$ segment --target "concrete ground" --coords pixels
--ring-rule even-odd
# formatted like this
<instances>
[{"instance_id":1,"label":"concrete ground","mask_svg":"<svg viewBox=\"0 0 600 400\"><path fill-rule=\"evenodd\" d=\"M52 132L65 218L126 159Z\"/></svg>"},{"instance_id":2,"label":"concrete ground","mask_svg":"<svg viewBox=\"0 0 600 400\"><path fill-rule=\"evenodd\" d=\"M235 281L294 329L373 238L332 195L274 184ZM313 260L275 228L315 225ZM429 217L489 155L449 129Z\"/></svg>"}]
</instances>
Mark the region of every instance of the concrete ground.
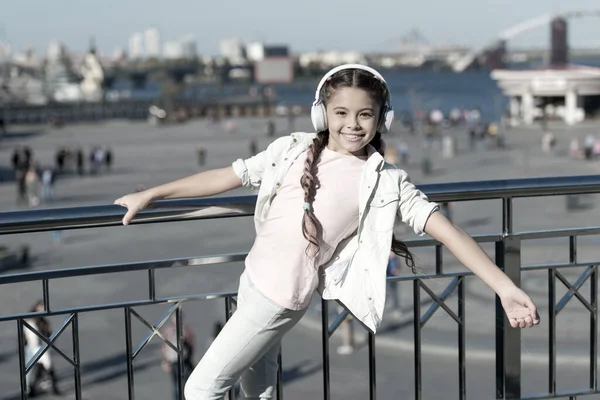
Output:
<instances>
[{"instance_id":1,"label":"concrete ground","mask_svg":"<svg viewBox=\"0 0 600 400\"><path fill-rule=\"evenodd\" d=\"M59 130L42 127L18 127L0 146L0 173L8 178L12 148L17 144L29 144L41 165L53 165L54 153L59 146L83 147L86 152L94 145L109 145L116 156L112 172L94 176L67 176L56 181L55 200L43 207L68 207L108 203L141 185L149 187L197 172L196 147L200 142L208 150L206 168L225 166L237 158L248 156L249 139L256 138L261 149L269 143L264 119L238 120L236 134L228 134L219 126L200 121L164 127L118 121L94 125L71 125ZM253 241L253 224L250 217L232 219L65 231L59 244L54 242L51 232L0 237L0 243L14 249L24 244L31 246L33 264L30 271L247 251ZM432 175L424 175L420 169L421 139L403 132L388 136L388 146L405 139L411 148L411 159L406 169L416 183L501 179L505 178L599 174L600 162L572 160L567 156L570 137L599 132L600 125L586 124L576 127L550 126L558 139L556 154L544 155L540 149L540 128L519 128L507 132L507 148L469 151L466 131L452 131L459 143L455 159L434 158ZM122 309L81 314L79 323L85 399L127 399ZM403 314L388 312L377 338L377 386L379 399L414 399L412 284L400 283ZM493 399L495 394L494 317L493 296L476 278L468 278L467 303L467 390L470 399ZM283 361L286 399L322 398L321 349L318 301L314 302L303 321L284 339ZM456 324L440 309L423 330L423 399L458 399ZM88 305L145 298L147 275L132 272L91 277L58 279L49 283L53 307ZM559 390L582 389L588 385L589 313L574 299L557 319L559 365L557 371ZM547 345L548 339L547 272L524 275L523 286L539 305L542 323L538 328L522 331L523 371L523 393L547 392ZM564 197L519 199L515 203L514 231L596 226L598 196L584 196L581 210L566 211ZM235 290L242 263L163 270L157 272L160 296ZM342 340L338 332L331 339L331 391L333 399L368 399L368 349L363 346L345 357L334 352ZM160 370L159 343L153 341L136 362L136 399L167 399L170 395L170 378ZM455 203L452 207L454 222L472 234L501 232L501 203L497 201ZM19 399L16 322L0 322L0 399ZM185 304L186 321L196 330L197 358L202 356L214 322L224 318L223 300ZM523 264L567 261L568 240L530 240L523 245ZM0 292L3 315L26 311L41 294L41 283L5 285ZM0 183L0 211L16 210L16 185L11 180ZM52 354L67 398L72 398L72 370L56 353ZM597 259L597 237L593 236L578 240L578 255L581 260ZM418 263L426 271L433 270L434 260L431 249L417 249ZM140 307L139 312L153 322L167 307ZM443 291L449 280L437 279L427 283L437 293ZM449 271L460 268L450 254L444 253L444 265ZM66 332L57 343L69 355L70 337ZM296 130L311 130L308 118L296 121ZM145 332L141 323L134 326L134 337L141 338ZM286 133L287 121L277 120L278 134ZM581 271L564 272L573 283ZM413 237L399 226L398 232L404 239ZM60 325L61 317L52 317L53 326ZM588 299L589 287L587 283L581 291ZM241 189L230 194L237 195L249 193ZM483 246L493 256L493 245ZM456 310L456 297L448 302ZM357 332L357 340L363 340L365 334ZM424 307L429 305L423 292Z\"/></svg>"}]
</instances>

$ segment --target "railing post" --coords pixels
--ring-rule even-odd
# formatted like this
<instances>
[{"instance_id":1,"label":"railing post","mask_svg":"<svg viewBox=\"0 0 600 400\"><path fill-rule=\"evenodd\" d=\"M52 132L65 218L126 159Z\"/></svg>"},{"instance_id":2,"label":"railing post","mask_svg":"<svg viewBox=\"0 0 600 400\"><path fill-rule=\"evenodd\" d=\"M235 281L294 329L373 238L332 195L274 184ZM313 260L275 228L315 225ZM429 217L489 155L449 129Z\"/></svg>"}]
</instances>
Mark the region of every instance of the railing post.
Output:
<instances>
[{"instance_id":1,"label":"railing post","mask_svg":"<svg viewBox=\"0 0 600 400\"><path fill-rule=\"evenodd\" d=\"M323 387L324 391L323 400L330 400L330 376L329 353L329 314L328 304L327 300L323 299L321 300L322 324L322 346L323 368Z\"/></svg>"},{"instance_id":2,"label":"railing post","mask_svg":"<svg viewBox=\"0 0 600 400\"><path fill-rule=\"evenodd\" d=\"M521 330L511 328L505 315L500 299L496 295L496 399L520 399L521 395ZM503 240L496 243L496 263L513 281L519 288L521 284L520 264L521 260L521 244L519 238L508 235Z\"/></svg>"}]
</instances>

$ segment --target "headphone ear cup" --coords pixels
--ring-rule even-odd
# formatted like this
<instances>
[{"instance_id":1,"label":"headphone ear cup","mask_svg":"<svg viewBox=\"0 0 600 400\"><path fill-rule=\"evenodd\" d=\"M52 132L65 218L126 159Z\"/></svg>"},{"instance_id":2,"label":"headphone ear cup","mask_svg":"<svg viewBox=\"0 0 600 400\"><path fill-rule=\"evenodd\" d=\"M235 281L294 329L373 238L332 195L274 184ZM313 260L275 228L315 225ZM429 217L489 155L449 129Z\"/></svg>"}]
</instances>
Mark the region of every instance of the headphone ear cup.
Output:
<instances>
[{"instance_id":1,"label":"headphone ear cup","mask_svg":"<svg viewBox=\"0 0 600 400\"><path fill-rule=\"evenodd\" d=\"M313 105L311 109L311 120L314 128L317 133L327 130L327 126L326 111L324 105L320 102Z\"/></svg>"},{"instance_id":2,"label":"headphone ear cup","mask_svg":"<svg viewBox=\"0 0 600 400\"><path fill-rule=\"evenodd\" d=\"M379 131L383 134L389 132L391 126L394 119L394 113L393 109L388 109L386 106L383 112L379 126Z\"/></svg>"}]
</instances>

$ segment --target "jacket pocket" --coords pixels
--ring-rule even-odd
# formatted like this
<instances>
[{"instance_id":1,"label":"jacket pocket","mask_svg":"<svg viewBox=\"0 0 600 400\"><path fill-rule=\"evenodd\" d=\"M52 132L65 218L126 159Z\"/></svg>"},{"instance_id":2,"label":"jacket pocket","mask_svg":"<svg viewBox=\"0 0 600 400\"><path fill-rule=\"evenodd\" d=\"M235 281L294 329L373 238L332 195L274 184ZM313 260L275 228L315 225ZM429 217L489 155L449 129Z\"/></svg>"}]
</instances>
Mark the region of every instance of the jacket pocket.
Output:
<instances>
[{"instance_id":1,"label":"jacket pocket","mask_svg":"<svg viewBox=\"0 0 600 400\"><path fill-rule=\"evenodd\" d=\"M386 206L394 202L398 202L400 197L399 192L391 192L389 193L377 194L373 197L369 203L369 207L381 208Z\"/></svg>"},{"instance_id":2,"label":"jacket pocket","mask_svg":"<svg viewBox=\"0 0 600 400\"><path fill-rule=\"evenodd\" d=\"M398 192L387 192L389 193L376 194L369 203L369 210L366 219L366 225L370 231L381 232L387 232L393 229L395 222L396 213L400 196Z\"/></svg>"}]
</instances>

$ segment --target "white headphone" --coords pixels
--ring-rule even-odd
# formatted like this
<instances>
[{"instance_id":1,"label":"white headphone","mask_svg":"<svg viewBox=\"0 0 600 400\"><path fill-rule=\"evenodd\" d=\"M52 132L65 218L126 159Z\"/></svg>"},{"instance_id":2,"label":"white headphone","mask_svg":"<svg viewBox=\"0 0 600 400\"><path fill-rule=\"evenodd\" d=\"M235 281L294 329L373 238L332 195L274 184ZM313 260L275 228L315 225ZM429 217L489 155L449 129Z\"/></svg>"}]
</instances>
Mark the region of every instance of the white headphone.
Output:
<instances>
[{"instance_id":1,"label":"white headphone","mask_svg":"<svg viewBox=\"0 0 600 400\"><path fill-rule=\"evenodd\" d=\"M388 132L394 119L394 112L391 105L391 96L389 88L385 80L381 74L374 69L364 65L358 64L344 64L333 69L326 73L319 83L316 90L315 97L311 110L311 120L316 132L320 132L326 130L328 126L326 114L326 109L320 96L320 91L327 80L333 75L341 70L350 69L358 69L366 71L372 74L385 85L387 92L387 96L380 115L380 122L377 130L382 133Z\"/></svg>"}]
</instances>

